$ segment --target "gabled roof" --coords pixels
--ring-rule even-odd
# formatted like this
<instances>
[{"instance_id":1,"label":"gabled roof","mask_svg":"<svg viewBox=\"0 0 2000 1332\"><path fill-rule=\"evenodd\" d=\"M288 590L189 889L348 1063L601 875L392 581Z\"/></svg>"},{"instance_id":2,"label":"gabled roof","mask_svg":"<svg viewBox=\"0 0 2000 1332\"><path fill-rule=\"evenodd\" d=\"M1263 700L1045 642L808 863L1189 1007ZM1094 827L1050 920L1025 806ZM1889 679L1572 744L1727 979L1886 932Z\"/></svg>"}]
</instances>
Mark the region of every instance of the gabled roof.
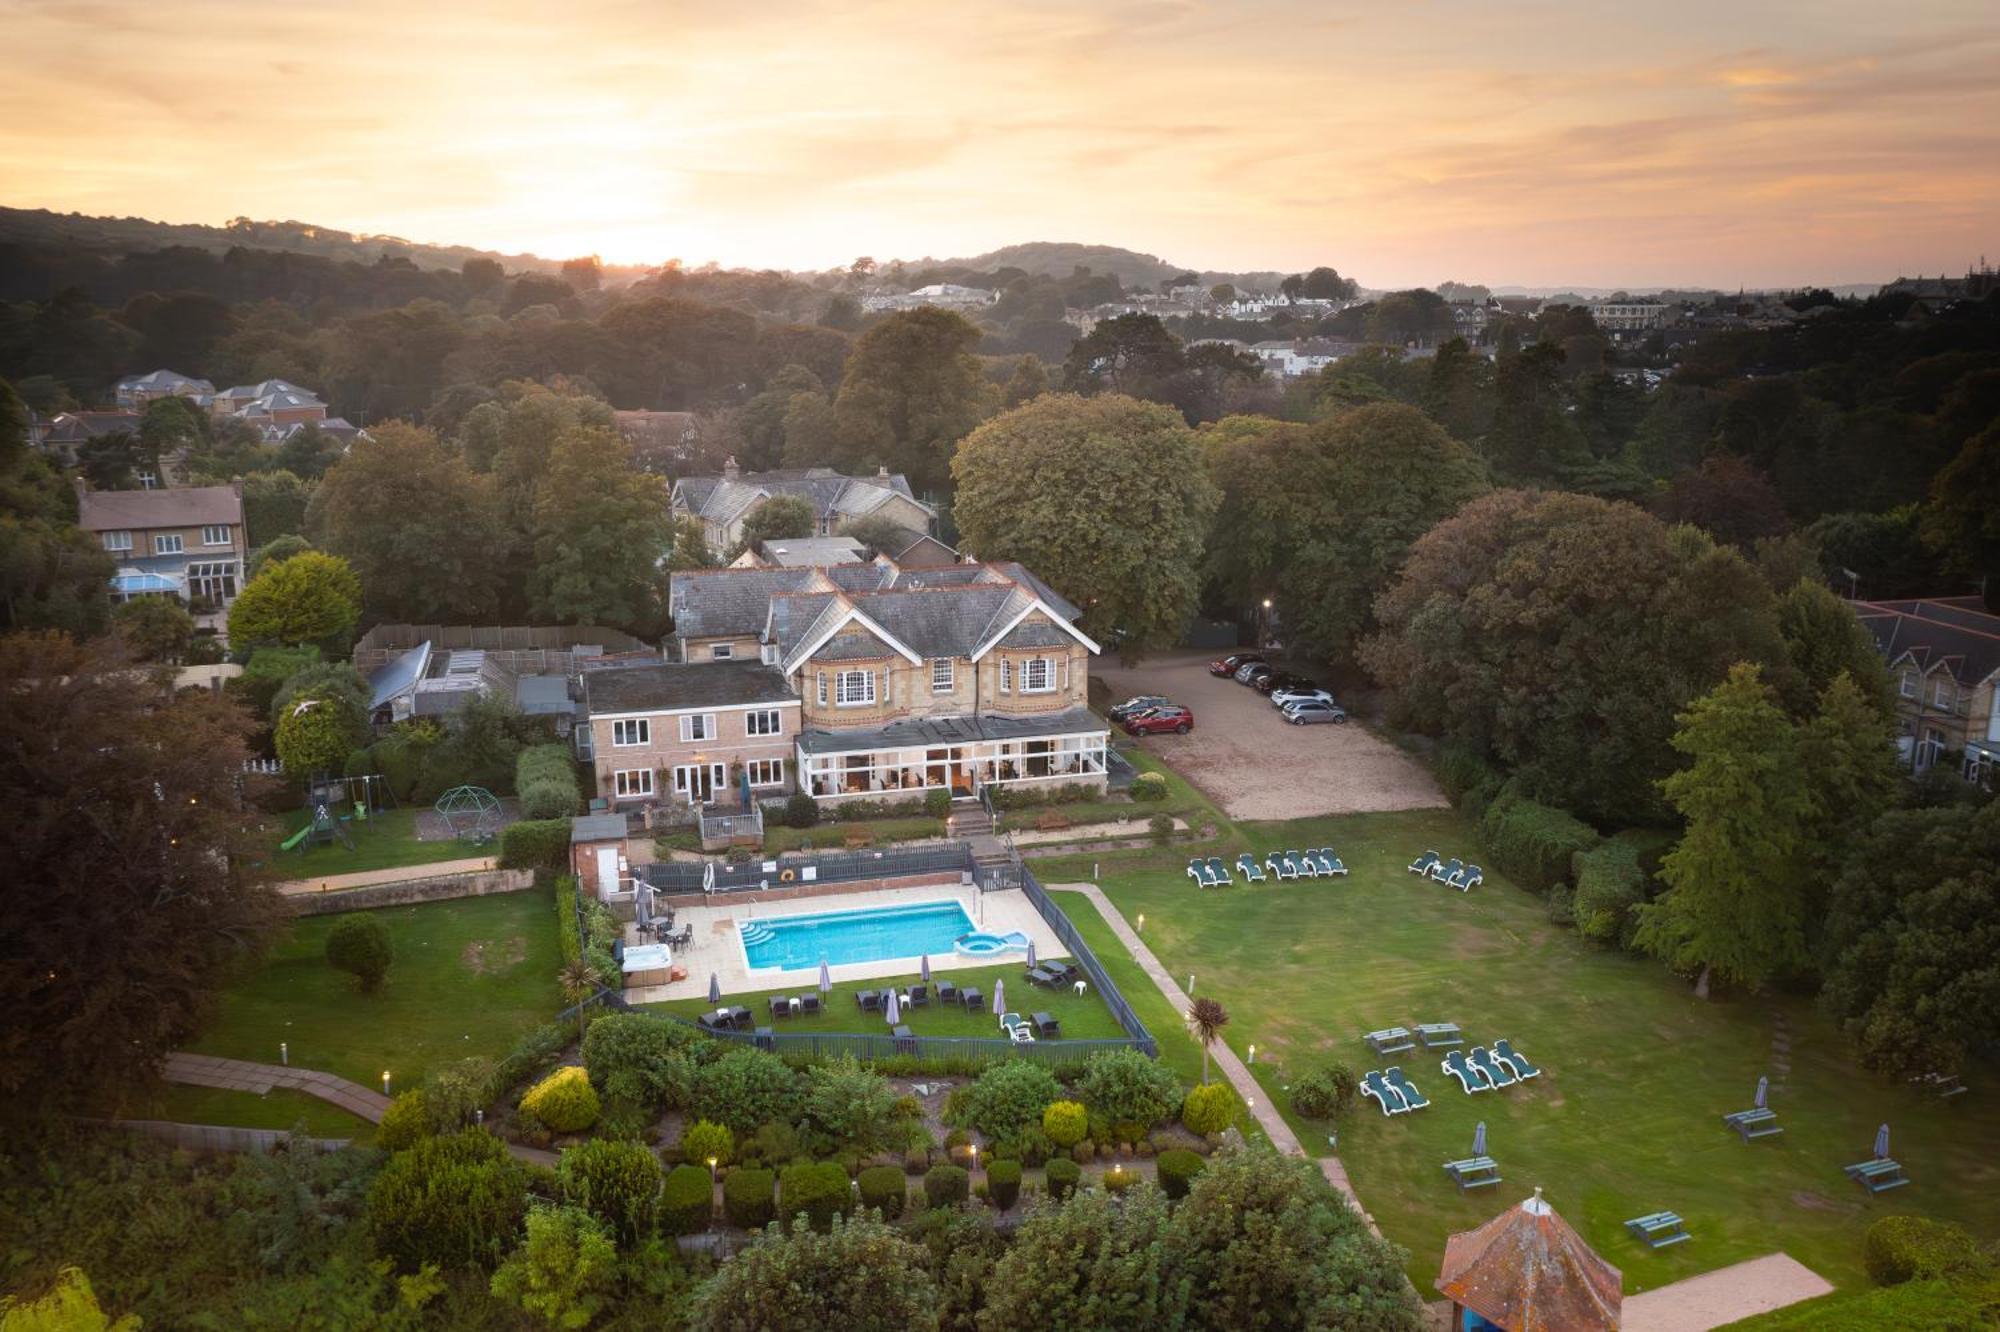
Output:
<instances>
[{"instance_id":1,"label":"gabled roof","mask_svg":"<svg viewBox=\"0 0 2000 1332\"><path fill-rule=\"evenodd\" d=\"M674 484L674 504L710 522L728 523L764 499L779 495L795 495L809 500L818 519L851 518L871 512L897 495L931 513L931 508L915 498L905 475L880 473L871 477L848 477L827 467L739 473L733 476L700 476L683 478Z\"/></svg>"},{"instance_id":2,"label":"gabled roof","mask_svg":"<svg viewBox=\"0 0 2000 1332\"><path fill-rule=\"evenodd\" d=\"M1891 665L1908 659L1925 676L1943 670L1964 688L1975 687L2000 669L2000 617L1987 613L1979 597L1966 597L1852 603L1857 617L1874 638L1878 650Z\"/></svg>"},{"instance_id":3,"label":"gabled roof","mask_svg":"<svg viewBox=\"0 0 2000 1332\"><path fill-rule=\"evenodd\" d=\"M587 713L595 717L632 713L689 711L712 707L795 703L799 702L777 671L756 661L728 661L711 663L678 664L672 663L586 673L583 679Z\"/></svg>"},{"instance_id":4,"label":"gabled roof","mask_svg":"<svg viewBox=\"0 0 2000 1332\"><path fill-rule=\"evenodd\" d=\"M193 378L165 368L142 374L123 378L116 382L117 391L150 391L215 393L214 386L209 381Z\"/></svg>"},{"instance_id":5,"label":"gabled roof","mask_svg":"<svg viewBox=\"0 0 2000 1332\"><path fill-rule=\"evenodd\" d=\"M198 527L208 525L241 525L244 521L241 497L232 486L219 486L142 490L83 491L79 497L79 527L87 531L108 531Z\"/></svg>"},{"instance_id":6,"label":"gabled roof","mask_svg":"<svg viewBox=\"0 0 2000 1332\"><path fill-rule=\"evenodd\" d=\"M674 572L670 579L670 608L677 635L683 639L719 637L753 637L762 634L771 598L786 592L802 591L817 586L832 590L822 575L815 569L775 568L771 569L710 569Z\"/></svg>"},{"instance_id":7,"label":"gabled roof","mask_svg":"<svg viewBox=\"0 0 2000 1332\"><path fill-rule=\"evenodd\" d=\"M1473 1230L1449 1236L1436 1290L1499 1326L1523 1332L1561 1332L1619 1328L1622 1299L1622 1273L1599 1257L1535 1190L1534 1196Z\"/></svg>"}]
</instances>

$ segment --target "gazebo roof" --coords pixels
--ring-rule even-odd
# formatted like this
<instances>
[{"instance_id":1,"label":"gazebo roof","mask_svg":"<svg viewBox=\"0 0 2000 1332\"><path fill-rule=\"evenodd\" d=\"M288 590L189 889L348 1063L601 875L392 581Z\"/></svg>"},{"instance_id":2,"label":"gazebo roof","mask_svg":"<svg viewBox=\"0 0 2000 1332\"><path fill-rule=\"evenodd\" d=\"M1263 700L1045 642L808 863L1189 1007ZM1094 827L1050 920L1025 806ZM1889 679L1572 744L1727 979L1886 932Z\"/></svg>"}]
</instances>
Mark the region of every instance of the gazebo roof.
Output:
<instances>
[{"instance_id":1,"label":"gazebo roof","mask_svg":"<svg viewBox=\"0 0 2000 1332\"><path fill-rule=\"evenodd\" d=\"M1542 1197L1538 1187L1534 1196L1473 1230L1449 1236L1436 1290L1511 1332L1580 1332L1619 1328L1623 1285L1620 1271L1600 1258Z\"/></svg>"}]
</instances>

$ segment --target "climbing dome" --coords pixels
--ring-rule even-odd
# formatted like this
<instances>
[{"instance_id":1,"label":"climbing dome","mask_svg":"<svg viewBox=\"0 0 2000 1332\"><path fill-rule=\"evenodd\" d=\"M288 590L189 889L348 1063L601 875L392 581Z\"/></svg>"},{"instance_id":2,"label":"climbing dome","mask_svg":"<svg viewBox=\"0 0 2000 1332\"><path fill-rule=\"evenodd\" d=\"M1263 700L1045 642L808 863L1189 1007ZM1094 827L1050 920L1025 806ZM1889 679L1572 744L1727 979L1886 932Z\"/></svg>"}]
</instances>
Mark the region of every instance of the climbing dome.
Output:
<instances>
[{"instance_id":1,"label":"climbing dome","mask_svg":"<svg viewBox=\"0 0 2000 1332\"><path fill-rule=\"evenodd\" d=\"M491 842L502 826L500 801L486 788L466 785L452 788L441 795L433 806L454 836L463 841L482 843Z\"/></svg>"}]
</instances>

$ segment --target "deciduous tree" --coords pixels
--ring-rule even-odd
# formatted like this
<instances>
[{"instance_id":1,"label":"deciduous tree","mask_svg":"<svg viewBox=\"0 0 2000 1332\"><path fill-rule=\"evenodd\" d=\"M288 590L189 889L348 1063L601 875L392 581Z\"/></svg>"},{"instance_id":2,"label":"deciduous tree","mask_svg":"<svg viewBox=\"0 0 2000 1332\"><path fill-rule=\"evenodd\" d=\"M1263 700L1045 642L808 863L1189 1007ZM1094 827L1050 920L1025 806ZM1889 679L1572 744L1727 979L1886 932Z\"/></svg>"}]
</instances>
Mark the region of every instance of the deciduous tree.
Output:
<instances>
[{"instance_id":1,"label":"deciduous tree","mask_svg":"<svg viewBox=\"0 0 2000 1332\"><path fill-rule=\"evenodd\" d=\"M953 312L928 307L891 314L868 329L855 343L834 406L841 455L852 466L882 465L906 474L920 491L937 490L948 481L953 448L991 410L997 398L972 351L982 336L978 328Z\"/></svg>"},{"instance_id":2,"label":"deciduous tree","mask_svg":"<svg viewBox=\"0 0 2000 1332\"><path fill-rule=\"evenodd\" d=\"M745 517L741 526L740 547L751 547L771 540L798 539L814 536L817 525L817 515L811 502L801 495L776 495L762 502Z\"/></svg>"},{"instance_id":3,"label":"deciduous tree","mask_svg":"<svg viewBox=\"0 0 2000 1332\"><path fill-rule=\"evenodd\" d=\"M526 1236L496 1271L490 1281L491 1293L552 1328L579 1329L587 1327L613 1298L617 1283L617 1250L606 1227L587 1212L577 1207L534 1207L526 1217Z\"/></svg>"},{"instance_id":4,"label":"deciduous tree","mask_svg":"<svg viewBox=\"0 0 2000 1332\"><path fill-rule=\"evenodd\" d=\"M800 1219L788 1234L775 1225L723 1267L701 1287L694 1298L689 1325L696 1332L775 1332L779 1329L850 1328L893 1328L921 1332L937 1328L937 1291L925 1268L924 1252L890 1226L868 1217L835 1221L821 1234Z\"/></svg>"},{"instance_id":5,"label":"deciduous tree","mask_svg":"<svg viewBox=\"0 0 2000 1332\"><path fill-rule=\"evenodd\" d=\"M239 647L274 644L288 646L319 644L336 651L344 647L361 614L362 586L348 560L322 552L307 551L275 564L267 564L244 587L229 611L230 638Z\"/></svg>"},{"instance_id":6,"label":"deciduous tree","mask_svg":"<svg viewBox=\"0 0 2000 1332\"><path fill-rule=\"evenodd\" d=\"M662 478L633 469L629 444L614 431L603 427L577 427L557 444L536 491L534 510L534 568L529 583L531 610L539 622L607 625L652 638L665 629L664 578L659 568L672 546L667 491Z\"/></svg>"},{"instance_id":7,"label":"deciduous tree","mask_svg":"<svg viewBox=\"0 0 2000 1332\"><path fill-rule=\"evenodd\" d=\"M169 597L147 596L133 599L116 606L112 613L112 625L124 637L141 660L168 663L178 662L188 651L194 628L194 619L179 601Z\"/></svg>"}]
</instances>

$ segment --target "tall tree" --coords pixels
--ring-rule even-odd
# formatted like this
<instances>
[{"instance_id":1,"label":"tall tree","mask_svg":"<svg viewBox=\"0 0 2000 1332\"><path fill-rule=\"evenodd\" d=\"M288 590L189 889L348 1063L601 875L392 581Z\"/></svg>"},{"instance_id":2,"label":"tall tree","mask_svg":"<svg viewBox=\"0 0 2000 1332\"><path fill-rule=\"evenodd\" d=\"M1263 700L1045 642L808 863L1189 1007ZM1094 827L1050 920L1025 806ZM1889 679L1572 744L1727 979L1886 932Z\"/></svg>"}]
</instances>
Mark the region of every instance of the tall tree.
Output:
<instances>
[{"instance_id":1,"label":"tall tree","mask_svg":"<svg viewBox=\"0 0 2000 1332\"><path fill-rule=\"evenodd\" d=\"M102 631L109 613L108 583L116 565L100 544L76 528L77 501L73 490L48 460L29 446L27 409L8 382L0 379L0 629L54 628L82 636Z\"/></svg>"},{"instance_id":2,"label":"tall tree","mask_svg":"<svg viewBox=\"0 0 2000 1332\"><path fill-rule=\"evenodd\" d=\"M1174 643L1196 606L1202 545L1216 500L1194 435L1171 409L1122 397L1087 398L1051 393L990 421L966 439L952 463L957 486L953 514L966 548L987 559L1015 559L1026 564L1084 610L1083 624L1134 653Z\"/></svg>"},{"instance_id":3,"label":"tall tree","mask_svg":"<svg viewBox=\"0 0 2000 1332\"><path fill-rule=\"evenodd\" d=\"M1935 475L1921 519L1922 537L1950 572L1961 577L1985 579L1993 596L2000 596L2000 422L1968 440L1953 459Z\"/></svg>"},{"instance_id":4,"label":"tall tree","mask_svg":"<svg viewBox=\"0 0 2000 1332\"><path fill-rule=\"evenodd\" d=\"M1099 321L1088 335L1073 342L1064 367L1064 387L1074 393L1090 394L1102 392L1162 400L1186 365L1181 341L1155 315L1127 314Z\"/></svg>"},{"instance_id":5,"label":"tall tree","mask_svg":"<svg viewBox=\"0 0 2000 1332\"><path fill-rule=\"evenodd\" d=\"M534 567L529 583L531 612L539 619L622 628L644 637L654 637L665 629L664 579L659 568L672 546L667 495L663 479L632 468L630 446L615 431L600 427L577 427L557 443L536 493L534 509Z\"/></svg>"},{"instance_id":6,"label":"tall tree","mask_svg":"<svg viewBox=\"0 0 2000 1332\"><path fill-rule=\"evenodd\" d=\"M1768 480L1748 463L1731 455L1719 453L1705 458L1698 469L1679 473L1670 482L1656 509L1665 521L1690 523L1705 529L1721 541L1747 549L1758 539L1780 536L1790 529L1782 501Z\"/></svg>"},{"instance_id":7,"label":"tall tree","mask_svg":"<svg viewBox=\"0 0 2000 1332\"><path fill-rule=\"evenodd\" d=\"M1566 412L1562 375L1564 352L1552 343L1538 342L1513 356L1500 358L1496 378L1496 410L1485 448L1497 471L1511 479L1549 478L1589 457L1580 431Z\"/></svg>"},{"instance_id":8,"label":"tall tree","mask_svg":"<svg viewBox=\"0 0 2000 1332\"><path fill-rule=\"evenodd\" d=\"M1887 671L1870 633L1856 617L1852 608L1822 583L1802 578L1779 598L1776 609L1778 628L1803 695L1795 700L1794 712L1803 712L1806 699L1818 699L1840 676L1845 676L1878 718L1889 717L1893 705Z\"/></svg>"},{"instance_id":9,"label":"tall tree","mask_svg":"<svg viewBox=\"0 0 2000 1332\"><path fill-rule=\"evenodd\" d=\"M303 533L307 509L317 485L286 469L254 473L245 477L242 494L245 524L249 541L255 546L263 546L283 536Z\"/></svg>"},{"instance_id":10,"label":"tall tree","mask_svg":"<svg viewBox=\"0 0 2000 1332\"><path fill-rule=\"evenodd\" d=\"M229 610L230 637L237 646L318 644L328 651L342 652L358 621L362 604L362 587L348 560L322 552L308 551L274 564L267 564L245 586Z\"/></svg>"},{"instance_id":11,"label":"tall tree","mask_svg":"<svg viewBox=\"0 0 2000 1332\"><path fill-rule=\"evenodd\" d=\"M920 491L936 491L948 481L953 449L990 410L997 397L972 350L983 336L978 328L953 312L928 307L891 314L868 329L855 343L834 407L842 456L849 465L881 465L906 474Z\"/></svg>"}]
</instances>

